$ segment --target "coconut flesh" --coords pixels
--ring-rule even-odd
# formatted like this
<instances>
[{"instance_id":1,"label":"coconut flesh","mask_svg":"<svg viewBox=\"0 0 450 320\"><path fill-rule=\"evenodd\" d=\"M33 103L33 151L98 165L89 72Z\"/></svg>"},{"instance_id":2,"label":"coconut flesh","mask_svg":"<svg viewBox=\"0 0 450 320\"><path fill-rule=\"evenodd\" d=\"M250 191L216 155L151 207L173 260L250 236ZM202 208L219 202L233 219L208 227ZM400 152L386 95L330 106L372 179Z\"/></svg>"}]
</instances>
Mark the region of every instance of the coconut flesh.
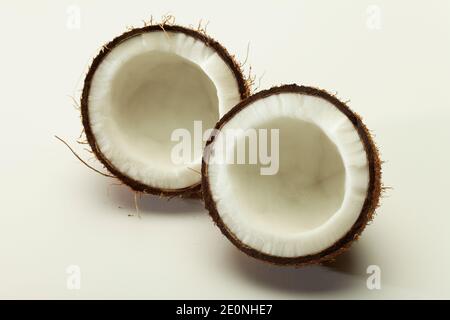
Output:
<instances>
[{"instance_id":1,"label":"coconut flesh","mask_svg":"<svg viewBox=\"0 0 450 320\"><path fill-rule=\"evenodd\" d=\"M311 88L292 85L264 91L243 101L215 127L221 131L208 144L203 165L203 191L207 207L216 223L230 240L243 251L255 257L275 263L296 264L318 262L335 255L354 240L371 217L379 197L379 162L376 151L367 132L359 119L342 103L325 92ZM213 158L225 159L227 152L237 152L239 139L246 139L244 135L234 140L223 141L226 137L223 133L238 128L243 130L254 129L279 129L279 171L272 175L262 175L260 169L263 165L259 162L255 164L222 163ZM225 143L227 148L214 148Z\"/></svg>"},{"instance_id":2,"label":"coconut flesh","mask_svg":"<svg viewBox=\"0 0 450 320\"><path fill-rule=\"evenodd\" d=\"M82 102L83 122L88 140L95 154L110 171L135 190L159 194L175 194L200 185L200 175L202 144L195 146L198 150L191 150L198 156L188 163L175 163L171 157L171 151L176 142L171 139L173 130L183 128L192 132L194 121L202 121L203 128L212 128L220 117L245 97L244 80L229 54L215 41L198 32L176 26L152 26L131 31L114 40L105 47L106 53L102 52L95 60L86 78Z\"/></svg>"}]
</instances>

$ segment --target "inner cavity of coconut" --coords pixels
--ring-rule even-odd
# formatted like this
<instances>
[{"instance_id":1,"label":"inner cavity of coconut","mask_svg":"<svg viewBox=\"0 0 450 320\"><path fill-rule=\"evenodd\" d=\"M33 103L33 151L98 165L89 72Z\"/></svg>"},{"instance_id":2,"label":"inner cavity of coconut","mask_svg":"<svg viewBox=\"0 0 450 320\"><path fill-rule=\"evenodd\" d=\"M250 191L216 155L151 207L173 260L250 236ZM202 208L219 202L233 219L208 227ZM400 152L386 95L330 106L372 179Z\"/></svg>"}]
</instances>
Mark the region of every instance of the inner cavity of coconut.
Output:
<instances>
[{"instance_id":1,"label":"inner cavity of coconut","mask_svg":"<svg viewBox=\"0 0 450 320\"><path fill-rule=\"evenodd\" d=\"M279 159L278 172L273 175L261 175L260 168L265 166L261 163L253 164L232 164L226 168L230 183L235 191L236 200L240 209L249 219L262 228L266 228L278 233L295 233L313 229L319 226L329 219L341 206L345 191L345 168L341 157L335 145L317 125L303 120L287 118L276 118L260 125L257 129L264 129L269 131L275 129L279 130ZM235 152L239 151L236 144Z\"/></svg>"},{"instance_id":2,"label":"inner cavity of coconut","mask_svg":"<svg viewBox=\"0 0 450 320\"><path fill-rule=\"evenodd\" d=\"M219 117L217 92L213 82L209 78L197 65L175 54L153 51L135 57L126 62L113 79L112 88L112 95L111 116L117 129L115 138L124 141L130 155L135 159L143 162L148 161L163 171L170 171L181 165L188 166L192 163L178 164L171 159L171 152L178 141L171 141L171 136L175 129L187 129L194 138L194 120L201 121L206 128L212 128ZM198 150L191 150L192 154L201 154L201 143ZM200 159L191 159L196 163Z\"/></svg>"},{"instance_id":3,"label":"inner cavity of coconut","mask_svg":"<svg viewBox=\"0 0 450 320\"><path fill-rule=\"evenodd\" d=\"M367 194L369 178L369 168L364 146L354 125L337 107L323 98L295 93L280 93L253 101L221 126L221 132L239 129L243 130L268 129L268 136L271 129L279 129L279 171L273 175L261 175L261 164L235 164L215 162L213 158L224 158L223 153L236 152L239 139L231 140L226 138L226 134L217 135L210 149L214 155L207 165L209 187L217 212L224 224L234 236L245 245L270 255L285 257L296 257L317 253L333 245L349 231L358 218ZM228 143L228 148L215 147ZM236 145L229 145L230 141Z\"/></svg>"}]
</instances>

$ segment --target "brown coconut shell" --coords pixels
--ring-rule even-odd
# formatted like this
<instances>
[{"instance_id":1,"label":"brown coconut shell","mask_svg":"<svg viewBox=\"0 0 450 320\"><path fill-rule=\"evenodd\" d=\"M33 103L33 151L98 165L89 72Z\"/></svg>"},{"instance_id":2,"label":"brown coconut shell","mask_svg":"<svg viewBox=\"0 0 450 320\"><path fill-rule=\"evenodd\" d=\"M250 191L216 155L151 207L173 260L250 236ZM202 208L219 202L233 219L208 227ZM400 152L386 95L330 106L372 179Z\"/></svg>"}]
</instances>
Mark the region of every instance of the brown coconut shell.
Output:
<instances>
[{"instance_id":1,"label":"brown coconut shell","mask_svg":"<svg viewBox=\"0 0 450 320\"><path fill-rule=\"evenodd\" d=\"M232 71L237 82L241 98L244 99L250 95L250 83L244 77L240 65L235 59L221 44L203 32L176 25L161 24L157 25L152 25L133 29L122 34L106 44L94 59L85 78L81 99L81 112L82 122L87 140L93 152L97 158L110 173L133 190L139 192L163 196L179 196L197 198L201 198L201 183L196 184L185 188L177 189L163 189L144 184L128 176L120 171L111 163L101 151L97 144L96 139L92 131L89 116L89 96L92 79L98 67L106 56L117 46L121 43L133 37L138 36L144 33L154 32L183 33L203 42L207 46L215 50Z\"/></svg>"},{"instance_id":2,"label":"brown coconut shell","mask_svg":"<svg viewBox=\"0 0 450 320\"><path fill-rule=\"evenodd\" d=\"M332 260L337 256L347 250L355 240L357 240L367 224L371 221L378 206L381 190L381 162L379 156L378 150L369 131L360 118L356 113L352 112L348 106L334 96L322 90L311 87L292 85L283 85L259 92L242 101L226 114L217 124L215 129L219 130L231 119L238 113L254 102L272 95L283 93L297 93L305 95L316 96L326 100L335 106L340 111L347 116L356 129L363 144L366 152L369 168L369 184L366 198L361 211L357 220L346 234L332 245L318 253L310 255L294 257L284 257L269 255L246 245L231 232L221 218L219 214L211 192L208 176L208 157L207 150L213 149L215 135L211 136L207 143L208 148L206 148L202 163L202 184L205 207L208 211L214 222L225 236L239 249L251 257L268 262L272 264L302 266L312 264L317 264Z\"/></svg>"}]
</instances>

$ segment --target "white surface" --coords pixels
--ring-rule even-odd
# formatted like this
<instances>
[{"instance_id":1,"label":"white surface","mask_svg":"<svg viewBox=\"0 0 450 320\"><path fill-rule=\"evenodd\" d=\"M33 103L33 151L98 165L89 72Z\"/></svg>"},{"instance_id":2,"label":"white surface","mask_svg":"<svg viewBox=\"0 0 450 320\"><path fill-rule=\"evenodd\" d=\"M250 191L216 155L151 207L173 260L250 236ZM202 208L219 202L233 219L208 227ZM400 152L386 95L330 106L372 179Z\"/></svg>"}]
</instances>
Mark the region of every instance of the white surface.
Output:
<instances>
[{"instance_id":1,"label":"white surface","mask_svg":"<svg viewBox=\"0 0 450 320\"><path fill-rule=\"evenodd\" d=\"M366 152L357 131L352 123L335 105L320 97L289 93L280 93L254 101L223 125L212 146L210 160L208 166L208 178L211 192L219 214L229 230L244 244L266 254L285 257L299 257L318 253L332 246L350 230L358 218L366 198L369 182L369 170ZM276 143L279 154L271 151L272 161L279 162L279 169L272 175L262 175L260 169L263 165L258 163L245 165L216 160L232 159L238 151L239 142L246 147L247 153L251 152L245 133L260 129L267 130L276 129L280 135ZM252 144L268 142L260 136ZM233 139L227 138L232 132L238 136ZM273 142L269 148L273 151Z\"/></svg>"},{"instance_id":2,"label":"white surface","mask_svg":"<svg viewBox=\"0 0 450 320\"><path fill-rule=\"evenodd\" d=\"M255 4L250 2L142 1L116 3L109 1L56 1L1 1L0 17L2 45L0 73L2 103L0 109L2 158L0 167L2 203L0 214L0 297L7 298L396 298L450 298L450 215L448 204L450 117L450 1L274 1ZM299 270L269 266L246 257L226 241L197 202L145 197L140 201L142 220L134 216L133 195L124 187L112 185L112 181L95 174L79 163L52 135L57 134L73 143L82 129L77 111L72 108L71 96L78 97L85 68L103 44L132 24L138 25L152 14L156 17L172 12L180 23L195 24L202 18L211 21L207 30L232 52L245 59L247 43L251 42L249 59L256 74L264 74L262 88L275 84L297 82L338 91L341 100L351 99L350 106L359 113L376 136L384 161L384 183L393 188L383 200L377 216L357 244L331 267L312 267ZM67 290L65 269L71 264L80 265L82 274L81 290ZM77 2L81 10L81 30L66 29L66 6ZM366 268L374 263L382 268L381 290L368 290ZM382 10L380 30L367 28L368 6L374 4ZM86 159L91 155L76 146Z\"/></svg>"}]
</instances>

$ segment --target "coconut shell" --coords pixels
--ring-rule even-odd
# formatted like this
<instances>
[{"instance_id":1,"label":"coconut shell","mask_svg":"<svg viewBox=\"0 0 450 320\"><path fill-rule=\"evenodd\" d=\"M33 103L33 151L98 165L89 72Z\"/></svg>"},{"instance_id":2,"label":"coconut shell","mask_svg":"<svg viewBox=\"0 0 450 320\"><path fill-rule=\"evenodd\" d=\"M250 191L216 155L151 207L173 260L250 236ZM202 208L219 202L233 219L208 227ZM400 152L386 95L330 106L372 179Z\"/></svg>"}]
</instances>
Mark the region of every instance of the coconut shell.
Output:
<instances>
[{"instance_id":1,"label":"coconut shell","mask_svg":"<svg viewBox=\"0 0 450 320\"><path fill-rule=\"evenodd\" d=\"M251 257L271 263L281 265L289 265L302 266L312 264L316 264L331 260L348 249L355 240L357 240L367 224L373 219L375 210L378 206L381 190L381 162L379 156L378 150L369 131L357 114L351 111L349 107L334 96L322 90L310 87L292 84L275 87L268 90L261 91L253 95L242 101L226 114L217 124L215 129L219 130L239 112L254 102L272 95L283 93L295 93L319 97L329 102L342 112L351 122L357 131L364 146L367 157L369 170L369 184L367 194L361 211L356 221L346 234L332 245L318 253L310 255L294 257L287 257L275 256L266 254L246 245L231 232L221 218L219 214L211 192L208 176L208 160L209 154L205 151L202 163L202 184L205 207L208 211L214 222L225 236L239 249ZM208 141L206 150L210 149L214 143L215 138L214 134Z\"/></svg>"},{"instance_id":2,"label":"coconut shell","mask_svg":"<svg viewBox=\"0 0 450 320\"><path fill-rule=\"evenodd\" d=\"M240 65L219 42L208 36L202 32L176 25L152 25L133 29L115 38L110 42L106 44L94 59L85 78L81 99L81 110L82 122L87 140L93 152L97 158L112 175L128 186L134 191L162 196L180 196L192 198L201 198L201 183L196 184L185 188L177 189L163 189L144 184L128 176L120 171L111 163L101 151L97 144L96 139L92 131L89 116L89 96L92 79L98 67L106 56L117 46L121 43L133 37L150 32L162 32L183 33L201 41L207 46L215 50L232 71L237 82L241 98L244 99L250 95L249 83L244 77Z\"/></svg>"}]
</instances>

